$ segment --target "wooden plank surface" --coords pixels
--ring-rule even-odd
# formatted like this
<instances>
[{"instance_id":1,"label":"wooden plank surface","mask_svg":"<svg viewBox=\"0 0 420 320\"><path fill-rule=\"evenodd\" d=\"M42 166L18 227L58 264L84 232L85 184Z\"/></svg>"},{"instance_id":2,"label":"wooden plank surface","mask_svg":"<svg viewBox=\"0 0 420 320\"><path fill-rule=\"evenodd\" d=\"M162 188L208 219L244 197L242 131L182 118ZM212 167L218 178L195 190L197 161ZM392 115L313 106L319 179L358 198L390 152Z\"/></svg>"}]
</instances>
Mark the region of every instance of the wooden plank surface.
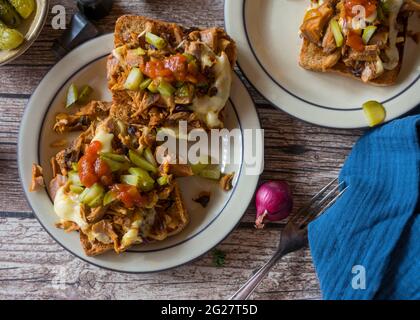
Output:
<instances>
[{"instance_id":1,"label":"wooden plank surface","mask_svg":"<svg viewBox=\"0 0 420 320\"><path fill-rule=\"evenodd\" d=\"M160 299L228 298L247 278L252 272L266 261L274 249L284 223L274 224L263 230L254 230L253 223L256 208L251 204L240 225L218 248L226 252L226 264L222 267L214 267L211 253L185 266L158 274L140 275L130 275L107 271L91 266L68 253L52 240L38 223L28 206L22 192L17 171L16 154L19 125L26 103L39 82L56 61L51 49L52 41L63 32L51 29L51 15L37 42L21 57L9 65L0 67L0 187L2 191L0 197L0 299L30 298L37 299L69 298L82 299L124 299ZM265 169L261 180L274 179L286 180L291 184L297 207L330 179L335 177L356 139L362 134L362 130L337 130L317 127L295 119L269 105L264 99L248 86L256 104L262 125L265 130ZM131 1L116 1L111 15L97 24L103 32L111 32L116 18L123 13L140 14L190 25L207 26L223 26L223 0L207 0L203 1L189 0ZM291 254L280 261L254 294L254 299L317 299L322 298L308 249ZM51 3L66 5L68 21L75 8L73 0L59 0ZM65 274L65 282L56 281L61 273Z\"/></svg>"}]
</instances>

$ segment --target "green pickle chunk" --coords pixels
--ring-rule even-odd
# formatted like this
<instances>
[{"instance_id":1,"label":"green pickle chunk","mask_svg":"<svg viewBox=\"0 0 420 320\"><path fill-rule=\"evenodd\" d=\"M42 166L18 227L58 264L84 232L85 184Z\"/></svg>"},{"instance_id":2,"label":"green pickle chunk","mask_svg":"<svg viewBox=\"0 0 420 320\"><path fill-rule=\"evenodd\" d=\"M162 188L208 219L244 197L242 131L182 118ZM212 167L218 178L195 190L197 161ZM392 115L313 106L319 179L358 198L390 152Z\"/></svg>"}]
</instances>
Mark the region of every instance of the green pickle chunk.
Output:
<instances>
[{"instance_id":1,"label":"green pickle chunk","mask_svg":"<svg viewBox=\"0 0 420 320\"><path fill-rule=\"evenodd\" d=\"M31 15L35 8L35 1L33 0L8 0L10 3L12 5L22 18L26 19Z\"/></svg>"},{"instance_id":2,"label":"green pickle chunk","mask_svg":"<svg viewBox=\"0 0 420 320\"><path fill-rule=\"evenodd\" d=\"M386 111L382 104L376 101L371 100L363 104L363 110L369 126L372 127L382 123L385 119L386 115Z\"/></svg>"},{"instance_id":3,"label":"green pickle chunk","mask_svg":"<svg viewBox=\"0 0 420 320\"><path fill-rule=\"evenodd\" d=\"M11 28L15 28L19 26L21 23L21 19L19 15L13 7L8 1L4 0L0 0L0 20L4 22L7 26Z\"/></svg>"},{"instance_id":4,"label":"green pickle chunk","mask_svg":"<svg viewBox=\"0 0 420 320\"><path fill-rule=\"evenodd\" d=\"M67 93L66 104L66 108L68 108L74 105L77 101L79 96L78 91L78 90L75 84L71 84L68 89Z\"/></svg>"},{"instance_id":5,"label":"green pickle chunk","mask_svg":"<svg viewBox=\"0 0 420 320\"><path fill-rule=\"evenodd\" d=\"M12 50L20 46L24 40L24 38L22 34L17 30L9 28L0 21L0 50Z\"/></svg>"}]
</instances>

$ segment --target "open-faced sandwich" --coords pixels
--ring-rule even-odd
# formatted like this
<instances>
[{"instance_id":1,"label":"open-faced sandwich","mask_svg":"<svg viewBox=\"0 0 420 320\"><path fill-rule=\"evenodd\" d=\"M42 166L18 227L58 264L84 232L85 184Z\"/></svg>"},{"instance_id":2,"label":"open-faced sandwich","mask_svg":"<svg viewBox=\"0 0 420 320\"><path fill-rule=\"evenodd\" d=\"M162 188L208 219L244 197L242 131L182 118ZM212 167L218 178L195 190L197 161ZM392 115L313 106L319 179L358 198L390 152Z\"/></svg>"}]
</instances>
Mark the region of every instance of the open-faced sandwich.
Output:
<instances>
[{"instance_id":1,"label":"open-faced sandwich","mask_svg":"<svg viewBox=\"0 0 420 320\"><path fill-rule=\"evenodd\" d=\"M412 0L318 0L311 1L311 5L305 14L300 30L303 41L299 60L299 64L305 69L323 72L334 72L355 78L367 83L380 86L386 86L394 84L401 68L406 37L408 16L415 11L419 11L419 4Z\"/></svg>"},{"instance_id":2,"label":"open-faced sandwich","mask_svg":"<svg viewBox=\"0 0 420 320\"><path fill-rule=\"evenodd\" d=\"M71 110L81 105L77 112L57 114L53 130L60 134L79 131L79 135L51 159L53 177L47 187L54 204L54 211L60 219L56 226L68 232L78 231L84 251L89 256L97 255L113 249L117 253L121 253L133 245L163 240L182 231L190 220L175 178L196 175L209 179L219 181L221 188L227 191L232 187L233 174L222 174L218 165L205 163L189 164L174 164L170 158L178 155L168 155L164 161L157 161L156 151L159 146L156 136L159 129L173 126L180 120L186 120L190 126L206 129L223 126L221 113L230 94L232 66L235 62L236 50L234 42L220 29L187 31L177 25L147 19L143 17L124 16L117 21L115 39L116 47L108 61L109 86L113 95L113 102L86 101L92 89L85 85L80 92L74 84L69 86L67 96L67 107ZM31 191L43 185L43 169L34 163ZM206 204L210 197L206 194Z\"/></svg>"},{"instance_id":3,"label":"open-faced sandwich","mask_svg":"<svg viewBox=\"0 0 420 320\"><path fill-rule=\"evenodd\" d=\"M158 166L154 154L156 145L152 137L144 136L140 126L123 122L110 116L111 103L92 101L72 115L63 113L57 115L54 130L59 133L77 130L82 131L70 146L60 151L51 160L53 178L49 185L50 196L54 201L54 210L61 220L57 225L67 231L79 230L83 247L87 255L96 255L112 249L119 254L132 245L158 240L162 240L181 231L187 224L189 219L182 200L179 188L173 177L180 173L167 163Z\"/></svg>"},{"instance_id":4,"label":"open-faced sandwich","mask_svg":"<svg viewBox=\"0 0 420 320\"><path fill-rule=\"evenodd\" d=\"M115 48L109 58L108 63L108 73L109 87L113 94L114 114L118 118L152 126L170 126L181 120L186 120L191 127L210 128L223 127L223 116L221 112L224 108L229 98L232 76L232 69L236 60L236 47L234 41L220 28L201 29L195 28L186 29L176 24L154 20L139 16L121 16L116 23L115 34Z\"/></svg>"}]
</instances>

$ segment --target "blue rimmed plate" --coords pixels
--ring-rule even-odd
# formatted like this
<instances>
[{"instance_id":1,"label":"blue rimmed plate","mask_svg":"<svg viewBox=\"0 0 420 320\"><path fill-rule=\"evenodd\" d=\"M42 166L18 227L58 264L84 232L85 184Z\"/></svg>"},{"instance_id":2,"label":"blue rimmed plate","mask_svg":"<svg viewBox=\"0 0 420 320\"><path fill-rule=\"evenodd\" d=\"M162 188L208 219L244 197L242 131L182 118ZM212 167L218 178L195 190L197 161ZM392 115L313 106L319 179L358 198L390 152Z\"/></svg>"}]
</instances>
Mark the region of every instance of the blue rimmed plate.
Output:
<instances>
[{"instance_id":1,"label":"blue rimmed plate","mask_svg":"<svg viewBox=\"0 0 420 320\"><path fill-rule=\"evenodd\" d=\"M318 73L305 70L298 66L298 58L302 41L298 34L299 29L305 10L309 5L309 0L225 0L225 22L227 31L238 44L238 64L243 73L259 92L275 106L297 118L322 126L338 128L355 128L368 126L360 105L369 100L382 101L387 112L386 121L396 118L416 107L420 102L420 62L419 47L411 39L407 39L402 69L396 85L385 87L378 87L367 85L355 80L330 73ZM419 20L414 14L409 23L409 30L419 30Z\"/></svg>"},{"instance_id":2,"label":"blue rimmed plate","mask_svg":"<svg viewBox=\"0 0 420 320\"><path fill-rule=\"evenodd\" d=\"M137 273L161 271L184 264L202 255L222 241L237 225L251 200L259 178L258 172L248 170L245 161L246 155L254 154L254 166L262 165L263 157L263 138L245 134L245 129L259 129L260 125L254 105L245 87L236 75L233 80L231 98L227 106L225 122L228 129L236 129L231 143L227 148L236 155L238 160L231 164L223 163L226 172L235 172L234 187L230 192L222 192L217 184L196 177L179 179L185 203L191 219L187 228L177 235L163 241L136 247L120 255L110 252L97 257L87 257L82 250L77 233L67 234L53 226L58 219L53 210L53 204L46 191L29 192L32 163L40 163L44 169L45 181L49 181L51 177L49 158L60 150L52 147L51 143L64 137L54 133L52 129L55 115L65 111L64 104L67 87L72 83L79 85L88 84L95 89L94 100L111 100L106 81L106 58L113 46L113 34L108 34L87 42L73 51L51 69L34 92L25 110L20 129L18 152L18 164L23 188L29 203L41 224L52 237L66 249L83 260L98 266L117 271ZM204 209L192 200L203 190L210 191L212 195L209 205Z\"/></svg>"}]
</instances>

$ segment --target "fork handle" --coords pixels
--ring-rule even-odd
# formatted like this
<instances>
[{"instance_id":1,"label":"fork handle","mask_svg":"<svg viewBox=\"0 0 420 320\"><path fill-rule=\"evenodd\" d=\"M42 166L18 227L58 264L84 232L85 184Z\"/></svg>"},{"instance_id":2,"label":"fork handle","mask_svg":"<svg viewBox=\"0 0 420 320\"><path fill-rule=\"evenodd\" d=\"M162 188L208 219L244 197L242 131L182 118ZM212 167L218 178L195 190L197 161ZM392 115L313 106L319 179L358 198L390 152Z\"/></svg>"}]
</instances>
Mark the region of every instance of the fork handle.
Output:
<instances>
[{"instance_id":1,"label":"fork handle","mask_svg":"<svg viewBox=\"0 0 420 320\"><path fill-rule=\"evenodd\" d=\"M254 274L251 277L229 300L247 300L249 297L271 269L281 257L282 257L287 253L283 250L279 250L273 255L268 262L267 262Z\"/></svg>"}]
</instances>

